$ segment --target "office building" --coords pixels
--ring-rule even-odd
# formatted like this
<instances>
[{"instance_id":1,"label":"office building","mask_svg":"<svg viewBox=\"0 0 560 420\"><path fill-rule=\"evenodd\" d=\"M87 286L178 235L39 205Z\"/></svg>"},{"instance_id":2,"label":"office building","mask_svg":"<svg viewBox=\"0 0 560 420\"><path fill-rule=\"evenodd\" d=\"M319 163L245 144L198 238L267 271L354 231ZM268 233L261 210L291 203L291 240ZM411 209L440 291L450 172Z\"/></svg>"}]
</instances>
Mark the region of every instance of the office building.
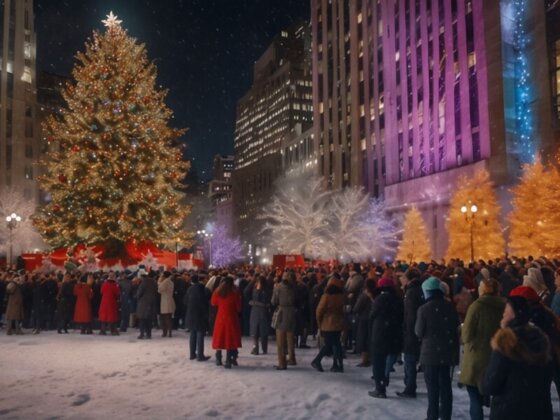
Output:
<instances>
[{"instance_id":1,"label":"office building","mask_svg":"<svg viewBox=\"0 0 560 420\"><path fill-rule=\"evenodd\" d=\"M235 233L241 236L244 241L253 242L258 235L260 221L258 217L274 192L274 182L282 173L281 149L283 139L290 136L293 128L299 124L306 130L312 125L312 98L310 56L311 43L308 23L300 23L277 35L270 46L255 63L253 84L249 90L238 102L234 146L235 168L233 174L233 209Z\"/></svg>"},{"instance_id":2,"label":"office building","mask_svg":"<svg viewBox=\"0 0 560 420\"><path fill-rule=\"evenodd\" d=\"M36 181L36 168L34 164L40 153L39 132L36 102L36 35L34 29L33 0L5 0L0 2L0 116L0 194L5 190L16 189L21 190L26 200L38 201L39 196Z\"/></svg>"}]
</instances>

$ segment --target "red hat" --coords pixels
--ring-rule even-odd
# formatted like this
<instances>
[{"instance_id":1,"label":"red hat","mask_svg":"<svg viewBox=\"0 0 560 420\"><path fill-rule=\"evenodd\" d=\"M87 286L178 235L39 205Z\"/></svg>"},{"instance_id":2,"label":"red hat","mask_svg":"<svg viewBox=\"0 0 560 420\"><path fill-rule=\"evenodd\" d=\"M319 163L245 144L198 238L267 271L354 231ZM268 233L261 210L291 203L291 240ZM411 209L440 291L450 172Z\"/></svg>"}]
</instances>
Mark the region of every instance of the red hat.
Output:
<instances>
[{"instance_id":1,"label":"red hat","mask_svg":"<svg viewBox=\"0 0 560 420\"><path fill-rule=\"evenodd\" d=\"M377 286L380 288L388 287L389 288L395 287L395 285L394 281L390 278L383 277L378 281Z\"/></svg>"},{"instance_id":2,"label":"red hat","mask_svg":"<svg viewBox=\"0 0 560 420\"><path fill-rule=\"evenodd\" d=\"M510 292L510 297L518 296L521 297L525 298L528 302L538 302L540 299L538 295L535 290L530 287L526 286L519 286L515 288Z\"/></svg>"}]
</instances>

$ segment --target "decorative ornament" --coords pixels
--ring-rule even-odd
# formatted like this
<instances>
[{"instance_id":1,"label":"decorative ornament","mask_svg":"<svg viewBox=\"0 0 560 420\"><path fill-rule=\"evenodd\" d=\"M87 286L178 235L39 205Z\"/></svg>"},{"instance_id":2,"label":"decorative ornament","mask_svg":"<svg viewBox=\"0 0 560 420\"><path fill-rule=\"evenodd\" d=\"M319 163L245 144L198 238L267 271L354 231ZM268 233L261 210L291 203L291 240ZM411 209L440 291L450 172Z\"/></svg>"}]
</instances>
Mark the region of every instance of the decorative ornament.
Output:
<instances>
[{"instance_id":1,"label":"decorative ornament","mask_svg":"<svg viewBox=\"0 0 560 420\"><path fill-rule=\"evenodd\" d=\"M58 178L61 183L66 183L67 181L67 179L64 174L59 174Z\"/></svg>"},{"instance_id":2,"label":"decorative ornament","mask_svg":"<svg viewBox=\"0 0 560 420\"><path fill-rule=\"evenodd\" d=\"M107 28L112 29L118 26L119 28L122 21L123 20L118 20L118 16L114 15L112 11L111 10L109 15L106 15L107 19L103 20L102 21L102 22Z\"/></svg>"}]
</instances>

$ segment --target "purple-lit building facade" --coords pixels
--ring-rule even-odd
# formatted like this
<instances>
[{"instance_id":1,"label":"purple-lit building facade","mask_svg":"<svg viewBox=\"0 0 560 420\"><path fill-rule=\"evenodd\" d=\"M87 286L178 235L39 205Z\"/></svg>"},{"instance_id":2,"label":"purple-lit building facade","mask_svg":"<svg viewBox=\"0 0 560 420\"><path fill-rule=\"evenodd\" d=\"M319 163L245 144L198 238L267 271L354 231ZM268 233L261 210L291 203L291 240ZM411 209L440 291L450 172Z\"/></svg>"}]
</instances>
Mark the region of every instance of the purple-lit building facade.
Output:
<instances>
[{"instance_id":1,"label":"purple-lit building facade","mask_svg":"<svg viewBox=\"0 0 560 420\"><path fill-rule=\"evenodd\" d=\"M546 34L547 10L541 0L537 8L530 0L311 0L311 15L313 32L314 132L318 153L318 169L333 189L360 184L372 195L384 197L390 212L398 219L413 204L419 207L432 233L432 245L435 258L444 255L447 246L445 224L449 210L449 198L460 174L470 175L481 166L489 170L501 196L505 196L509 185L515 182L523 163L532 161L537 153L549 154L555 149L554 122L549 67L542 65L551 50Z\"/></svg>"}]
</instances>

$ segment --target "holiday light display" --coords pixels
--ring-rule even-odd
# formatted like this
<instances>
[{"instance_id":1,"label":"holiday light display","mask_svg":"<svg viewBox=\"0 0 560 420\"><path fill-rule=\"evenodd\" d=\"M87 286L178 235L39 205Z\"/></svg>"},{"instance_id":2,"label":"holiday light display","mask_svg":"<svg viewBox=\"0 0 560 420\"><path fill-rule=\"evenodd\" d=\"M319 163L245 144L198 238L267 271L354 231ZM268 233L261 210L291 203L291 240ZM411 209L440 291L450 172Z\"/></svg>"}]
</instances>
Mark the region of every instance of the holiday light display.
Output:
<instances>
[{"instance_id":1,"label":"holiday light display","mask_svg":"<svg viewBox=\"0 0 560 420\"><path fill-rule=\"evenodd\" d=\"M560 230L560 174L555 166L545 167L539 157L534 164L525 164L524 173L520 183L512 189L513 196L512 203L514 208L508 218L511 226L510 243L511 252L515 255L524 256L531 255L536 257L541 256L556 257L560 255L560 238L557 234Z\"/></svg>"},{"instance_id":2,"label":"holiday light display","mask_svg":"<svg viewBox=\"0 0 560 420\"><path fill-rule=\"evenodd\" d=\"M505 252L505 244L500 223L500 210L495 191L488 172L484 170L479 170L470 178L463 176L459 178L456 190L450 201L449 219L448 223L449 245L446 259L457 258L467 261L471 260L471 249L475 260L486 260L502 256Z\"/></svg>"},{"instance_id":3,"label":"holiday light display","mask_svg":"<svg viewBox=\"0 0 560 420\"><path fill-rule=\"evenodd\" d=\"M399 245L396 258L398 260L405 261L410 263L417 262L429 262L432 258L432 250L427 235L427 231L425 223L420 212L416 207L412 207L406 214L403 226L403 237Z\"/></svg>"},{"instance_id":4,"label":"holiday light display","mask_svg":"<svg viewBox=\"0 0 560 420\"><path fill-rule=\"evenodd\" d=\"M84 51L77 54L78 62L73 71L75 83L69 84L63 94L67 104L60 119L51 116L44 125L50 149L42 163L48 172L39 179L41 188L49 193L53 200L35 216L34 223L47 243L53 246L73 246L80 243L115 245L131 240L147 240L159 244L174 243L182 235L182 224L189 209L179 204L183 194L179 191L190 164L183 161L181 149L175 142L185 131L168 127L172 112L164 103L167 91L156 89L156 65L148 60L145 47L129 36L112 12L105 21L106 31L102 34L95 31L92 39L86 42Z\"/></svg>"}]
</instances>

